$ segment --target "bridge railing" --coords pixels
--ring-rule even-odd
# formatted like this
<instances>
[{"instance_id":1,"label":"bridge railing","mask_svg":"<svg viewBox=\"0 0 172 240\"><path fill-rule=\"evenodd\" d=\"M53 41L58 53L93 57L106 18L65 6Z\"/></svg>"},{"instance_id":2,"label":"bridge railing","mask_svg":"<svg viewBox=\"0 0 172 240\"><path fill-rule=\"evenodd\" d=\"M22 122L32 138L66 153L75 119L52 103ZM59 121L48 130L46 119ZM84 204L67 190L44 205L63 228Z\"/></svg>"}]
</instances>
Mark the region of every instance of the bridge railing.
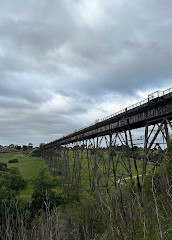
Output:
<instances>
[{"instance_id":1,"label":"bridge railing","mask_svg":"<svg viewBox=\"0 0 172 240\"><path fill-rule=\"evenodd\" d=\"M148 100L151 100L158 97L161 97L170 93L172 93L172 88L169 88L169 89L162 91L157 91L148 95Z\"/></svg>"},{"instance_id":2,"label":"bridge railing","mask_svg":"<svg viewBox=\"0 0 172 240\"><path fill-rule=\"evenodd\" d=\"M148 98L141 101L128 107L127 108L117 112L106 117L101 119L97 119L95 123L94 124L98 122L101 122L105 120L110 119L110 118L118 115L125 112L127 109L127 111L133 109L137 107L140 107L141 105L145 105L143 104L150 102L148 101L158 97L161 97L167 94L172 93L172 88L169 88L169 89L162 91L157 91L149 95L148 94Z\"/></svg>"},{"instance_id":3,"label":"bridge railing","mask_svg":"<svg viewBox=\"0 0 172 240\"><path fill-rule=\"evenodd\" d=\"M97 123L102 122L116 116L121 114L129 110L131 110L137 107L139 107L144 104L149 102L149 101L158 97L161 97L170 93L172 93L172 87L168 89L163 91L157 91L152 93L148 95L148 98L141 101L126 108L119 111L108 116L101 119L97 119L96 121L91 124L74 131L75 133L85 129L86 128L90 127L96 124Z\"/></svg>"},{"instance_id":4,"label":"bridge railing","mask_svg":"<svg viewBox=\"0 0 172 240\"><path fill-rule=\"evenodd\" d=\"M171 93L172 93L172 87L168 89L163 91L163 95L165 95Z\"/></svg>"},{"instance_id":5,"label":"bridge railing","mask_svg":"<svg viewBox=\"0 0 172 240\"><path fill-rule=\"evenodd\" d=\"M112 117L116 116L129 110L133 109L142 105L148 102L148 99L144 99L146 100L143 100L126 108L120 111L110 115L106 117L99 120L99 122L109 119Z\"/></svg>"},{"instance_id":6,"label":"bridge railing","mask_svg":"<svg viewBox=\"0 0 172 240\"><path fill-rule=\"evenodd\" d=\"M164 92L162 91L157 91L148 95L148 99L149 101L158 97L160 97L164 95Z\"/></svg>"}]
</instances>

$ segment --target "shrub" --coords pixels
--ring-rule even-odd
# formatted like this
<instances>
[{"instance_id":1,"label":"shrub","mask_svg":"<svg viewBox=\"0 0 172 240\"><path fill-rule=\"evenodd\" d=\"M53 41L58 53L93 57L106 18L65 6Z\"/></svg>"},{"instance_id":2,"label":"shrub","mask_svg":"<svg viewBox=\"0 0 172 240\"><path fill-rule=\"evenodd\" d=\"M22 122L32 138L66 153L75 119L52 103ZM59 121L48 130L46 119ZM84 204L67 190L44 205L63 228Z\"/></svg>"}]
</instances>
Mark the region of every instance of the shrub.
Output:
<instances>
[{"instance_id":1,"label":"shrub","mask_svg":"<svg viewBox=\"0 0 172 240\"><path fill-rule=\"evenodd\" d=\"M41 156L41 152L40 149L37 148L33 150L31 154L31 157L40 157Z\"/></svg>"},{"instance_id":2,"label":"shrub","mask_svg":"<svg viewBox=\"0 0 172 240\"><path fill-rule=\"evenodd\" d=\"M26 151L28 148L28 146L24 145L23 146L23 151Z\"/></svg>"},{"instance_id":3,"label":"shrub","mask_svg":"<svg viewBox=\"0 0 172 240\"><path fill-rule=\"evenodd\" d=\"M15 192L19 193L19 191L25 187L26 183L26 182L22 177L19 171L18 170L17 172L15 167L15 171L13 167L12 171L10 168L9 171L1 172L0 173L0 190L1 188L3 189L4 187L8 189L9 190L15 191Z\"/></svg>"},{"instance_id":4,"label":"shrub","mask_svg":"<svg viewBox=\"0 0 172 240\"><path fill-rule=\"evenodd\" d=\"M7 162L9 163L18 163L19 162L18 159L12 159Z\"/></svg>"},{"instance_id":5,"label":"shrub","mask_svg":"<svg viewBox=\"0 0 172 240\"><path fill-rule=\"evenodd\" d=\"M16 211L17 210L16 208L20 201L18 197L19 194L21 189L22 189L26 186L26 182L21 176L19 172L20 171L8 169L8 171L0 171L0 226L0 239L4 239L6 238L1 238L2 237L1 232L3 224L9 220L5 217L8 215L8 218L12 218L10 217L13 216L13 221L16 221L16 216L17 218Z\"/></svg>"},{"instance_id":6,"label":"shrub","mask_svg":"<svg viewBox=\"0 0 172 240\"><path fill-rule=\"evenodd\" d=\"M34 211L38 211L41 209L46 209L48 203L50 209L52 209L56 206L63 205L67 204L68 201L67 200L62 194L58 194L53 191L53 190L57 185L57 181L49 176L46 169L42 169L40 172L39 176L35 179L33 181L33 188L34 192L32 196L32 200L31 209Z\"/></svg>"},{"instance_id":7,"label":"shrub","mask_svg":"<svg viewBox=\"0 0 172 240\"><path fill-rule=\"evenodd\" d=\"M7 164L0 162L0 171L4 171L7 170Z\"/></svg>"}]
</instances>

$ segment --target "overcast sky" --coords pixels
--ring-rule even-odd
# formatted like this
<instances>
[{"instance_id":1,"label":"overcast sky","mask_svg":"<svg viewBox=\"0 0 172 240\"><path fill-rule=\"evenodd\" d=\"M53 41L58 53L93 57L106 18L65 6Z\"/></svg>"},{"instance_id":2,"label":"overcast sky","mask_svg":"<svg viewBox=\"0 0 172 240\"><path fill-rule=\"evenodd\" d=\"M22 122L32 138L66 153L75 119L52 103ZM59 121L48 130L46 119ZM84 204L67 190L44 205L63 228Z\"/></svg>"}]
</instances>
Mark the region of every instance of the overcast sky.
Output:
<instances>
[{"instance_id":1,"label":"overcast sky","mask_svg":"<svg viewBox=\"0 0 172 240\"><path fill-rule=\"evenodd\" d=\"M31 141L35 146L43 142L47 143L93 122L97 119L104 117L147 97L151 92L172 87L172 0L62 0L28 0L0 0L0 135L0 145L19 144L27 144Z\"/></svg>"}]
</instances>

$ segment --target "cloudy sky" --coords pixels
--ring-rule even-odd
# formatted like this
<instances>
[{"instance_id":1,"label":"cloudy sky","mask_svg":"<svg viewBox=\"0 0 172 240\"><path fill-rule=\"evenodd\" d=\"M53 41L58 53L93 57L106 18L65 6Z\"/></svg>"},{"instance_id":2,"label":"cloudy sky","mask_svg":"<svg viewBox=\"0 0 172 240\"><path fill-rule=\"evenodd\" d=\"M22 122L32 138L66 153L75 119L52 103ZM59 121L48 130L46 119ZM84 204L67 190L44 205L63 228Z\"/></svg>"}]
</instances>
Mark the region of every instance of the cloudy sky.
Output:
<instances>
[{"instance_id":1,"label":"cloudy sky","mask_svg":"<svg viewBox=\"0 0 172 240\"><path fill-rule=\"evenodd\" d=\"M172 87L172 0L66 0L0 0L0 126L0 144L4 145L15 144L27 144L31 141L35 146L42 142L49 142L91 123L96 119L104 117L145 98L151 92Z\"/></svg>"}]
</instances>

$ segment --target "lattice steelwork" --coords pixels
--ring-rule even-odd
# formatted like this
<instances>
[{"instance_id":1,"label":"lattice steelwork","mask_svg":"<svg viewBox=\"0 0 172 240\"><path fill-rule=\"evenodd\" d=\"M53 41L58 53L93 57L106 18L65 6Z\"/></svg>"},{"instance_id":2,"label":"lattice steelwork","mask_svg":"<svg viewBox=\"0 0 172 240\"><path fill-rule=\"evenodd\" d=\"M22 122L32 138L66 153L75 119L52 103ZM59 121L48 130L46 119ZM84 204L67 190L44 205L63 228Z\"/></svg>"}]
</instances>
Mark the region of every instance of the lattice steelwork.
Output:
<instances>
[{"instance_id":1,"label":"lattice steelwork","mask_svg":"<svg viewBox=\"0 0 172 240\"><path fill-rule=\"evenodd\" d=\"M172 130L172 88L162 92L159 91L149 95L147 100L121 111L117 114L114 114L107 118L101 120L97 120L94 124L73 133L67 136L45 145L41 148L43 157L48 165L51 173L55 176L60 176L63 190L69 192L78 192L84 190L92 193L97 189L106 193L118 185L122 181L126 181L129 179L136 179L138 190L141 190L141 183L147 171L158 166L167 154L167 146ZM141 127L145 127L144 137L142 141L142 148L136 146L138 142L133 140L133 130Z\"/></svg>"}]
</instances>

